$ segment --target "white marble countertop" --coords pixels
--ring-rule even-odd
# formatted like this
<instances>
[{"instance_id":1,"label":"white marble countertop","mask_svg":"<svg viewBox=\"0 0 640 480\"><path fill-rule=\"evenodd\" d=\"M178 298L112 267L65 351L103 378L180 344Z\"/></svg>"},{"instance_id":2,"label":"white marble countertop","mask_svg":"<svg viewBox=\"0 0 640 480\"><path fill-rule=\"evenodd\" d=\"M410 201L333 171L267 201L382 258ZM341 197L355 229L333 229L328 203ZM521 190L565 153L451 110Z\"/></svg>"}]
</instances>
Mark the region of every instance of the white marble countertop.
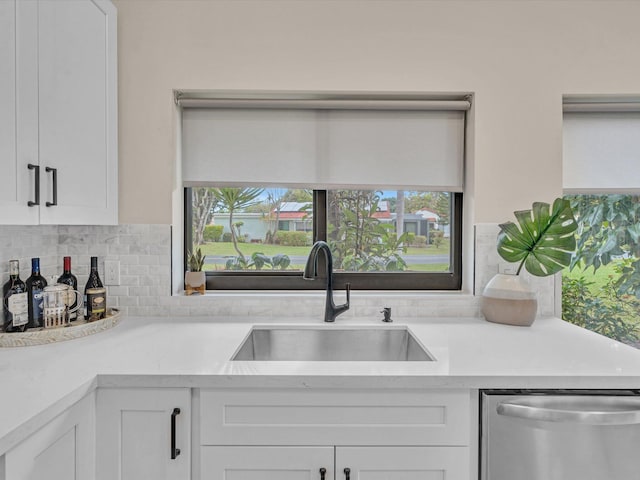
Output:
<instances>
[{"instance_id":1,"label":"white marble countertop","mask_svg":"<svg viewBox=\"0 0 640 480\"><path fill-rule=\"evenodd\" d=\"M0 349L0 455L46 423L95 387L204 387L377 388L640 388L640 351L553 318L538 319L530 328L491 324L479 318L453 319L395 320L391 328L406 325L436 358L435 362L235 362L228 361L254 324L262 323L311 325L326 328L386 326L380 322L349 319L326 325L316 318L291 321L258 322L245 318L164 318L125 318L111 330L87 337L48 345Z\"/></svg>"}]
</instances>

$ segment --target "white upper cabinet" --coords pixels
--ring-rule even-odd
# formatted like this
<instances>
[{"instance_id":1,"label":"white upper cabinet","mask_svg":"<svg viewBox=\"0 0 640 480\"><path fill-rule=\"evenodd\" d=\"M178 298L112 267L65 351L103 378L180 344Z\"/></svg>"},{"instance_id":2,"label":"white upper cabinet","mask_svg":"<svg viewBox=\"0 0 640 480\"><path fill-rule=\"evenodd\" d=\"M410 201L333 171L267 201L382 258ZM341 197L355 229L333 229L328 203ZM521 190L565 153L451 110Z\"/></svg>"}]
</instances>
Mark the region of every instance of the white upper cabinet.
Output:
<instances>
[{"instance_id":1,"label":"white upper cabinet","mask_svg":"<svg viewBox=\"0 0 640 480\"><path fill-rule=\"evenodd\" d=\"M117 224L117 69L116 9L108 0L27 0L11 1L0 2L0 85L6 93L0 101L0 167L4 173L0 193L0 224Z\"/></svg>"}]
</instances>

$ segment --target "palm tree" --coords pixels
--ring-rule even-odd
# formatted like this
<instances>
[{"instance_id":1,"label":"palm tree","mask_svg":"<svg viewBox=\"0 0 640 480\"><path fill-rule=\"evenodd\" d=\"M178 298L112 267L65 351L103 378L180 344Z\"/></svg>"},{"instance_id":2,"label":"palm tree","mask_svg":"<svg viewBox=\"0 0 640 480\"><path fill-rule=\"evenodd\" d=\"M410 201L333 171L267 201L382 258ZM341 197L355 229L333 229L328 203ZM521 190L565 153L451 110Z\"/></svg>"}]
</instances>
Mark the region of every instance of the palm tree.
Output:
<instances>
[{"instance_id":1,"label":"palm tree","mask_svg":"<svg viewBox=\"0 0 640 480\"><path fill-rule=\"evenodd\" d=\"M244 263L246 259L238 247L237 242L237 237L235 227L233 221L233 213L238 210L260 203L257 199L263 193L264 189L260 188L217 188L214 193L217 200L221 205L225 209L229 212L229 228L231 233L233 245L241 260Z\"/></svg>"}]
</instances>

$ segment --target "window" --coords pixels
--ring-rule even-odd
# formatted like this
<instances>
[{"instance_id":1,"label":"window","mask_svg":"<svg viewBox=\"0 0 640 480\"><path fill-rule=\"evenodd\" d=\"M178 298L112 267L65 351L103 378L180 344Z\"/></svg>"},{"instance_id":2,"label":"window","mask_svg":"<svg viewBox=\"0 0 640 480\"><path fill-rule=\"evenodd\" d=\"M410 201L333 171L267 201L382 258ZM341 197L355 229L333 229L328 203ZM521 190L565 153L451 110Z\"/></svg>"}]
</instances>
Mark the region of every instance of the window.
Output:
<instances>
[{"instance_id":1,"label":"window","mask_svg":"<svg viewBox=\"0 0 640 480\"><path fill-rule=\"evenodd\" d=\"M330 244L334 263L334 282L339 289L349 282L354 289L460 289L462 265L462 189L466 100L429 101L414 97L334 98L250 98L246 101L218 96L190 99L189 95L178 96L183 107L183 178L185 189L185 249L201 248L206 255L207 289L324 289L323 282L304 282L301 274L313 241L324 240Z\"/></svg>"},{"instance_id":2,"label":"window","mask_svg":"<svg viewBox=\"0 0 640 480\"><path fill-rule=\"evenodd\" d=\"M577 251L570 269L563 271L563 319L636 347L640 347L640 194L640 103L608 99L565 99L563 135L564 145L563 163L566 198L570 199L579 227L577 234Z\"/></svg>"}]
</instances>

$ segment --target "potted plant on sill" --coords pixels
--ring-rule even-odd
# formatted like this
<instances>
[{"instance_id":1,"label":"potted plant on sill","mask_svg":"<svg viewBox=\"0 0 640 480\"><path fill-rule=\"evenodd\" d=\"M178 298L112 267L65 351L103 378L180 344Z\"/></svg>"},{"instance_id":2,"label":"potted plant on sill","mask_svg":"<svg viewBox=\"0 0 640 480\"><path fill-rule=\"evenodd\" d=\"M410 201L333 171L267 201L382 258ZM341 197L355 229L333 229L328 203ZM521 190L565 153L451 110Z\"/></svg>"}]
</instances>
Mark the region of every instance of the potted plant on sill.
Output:
<instances>
[{"instance_id":1,"label":"potted plant on sill","mask_svg":"<svg viewBox=\"0 0 640 480\"><path fill-rule=\"evenodd\" d=\"M500 229L497 245L498 254L507 262L520 262L515 275L499 273L491 279L484 290L481 305L481 311L487 321L513 325L530 326L535 319L537 311L537 294L531 291L527 283L520 275L523 268L533 275L542 277L555 274L570 264L572 254L576 247L575 232L577 225L569 201L557 197L550 210L550 205L543 202L534 202L531 209L514 212L518 225L510 221L499 225Z\"/></svg>"},{"instance_id":2,"label":"potted plant on sill","mask_svg":"<svg viewBox=\"0 0 640 480\"><path fill-rule=\"evenodd\" d=\"M206 274L202 270L206 256L202 254L201 249L199 248L194 252L187 252L187 264L188 270L185 274L185 292L187 296L197 292L204 295L206 290Z\"/></svg>"}]
</instances>

